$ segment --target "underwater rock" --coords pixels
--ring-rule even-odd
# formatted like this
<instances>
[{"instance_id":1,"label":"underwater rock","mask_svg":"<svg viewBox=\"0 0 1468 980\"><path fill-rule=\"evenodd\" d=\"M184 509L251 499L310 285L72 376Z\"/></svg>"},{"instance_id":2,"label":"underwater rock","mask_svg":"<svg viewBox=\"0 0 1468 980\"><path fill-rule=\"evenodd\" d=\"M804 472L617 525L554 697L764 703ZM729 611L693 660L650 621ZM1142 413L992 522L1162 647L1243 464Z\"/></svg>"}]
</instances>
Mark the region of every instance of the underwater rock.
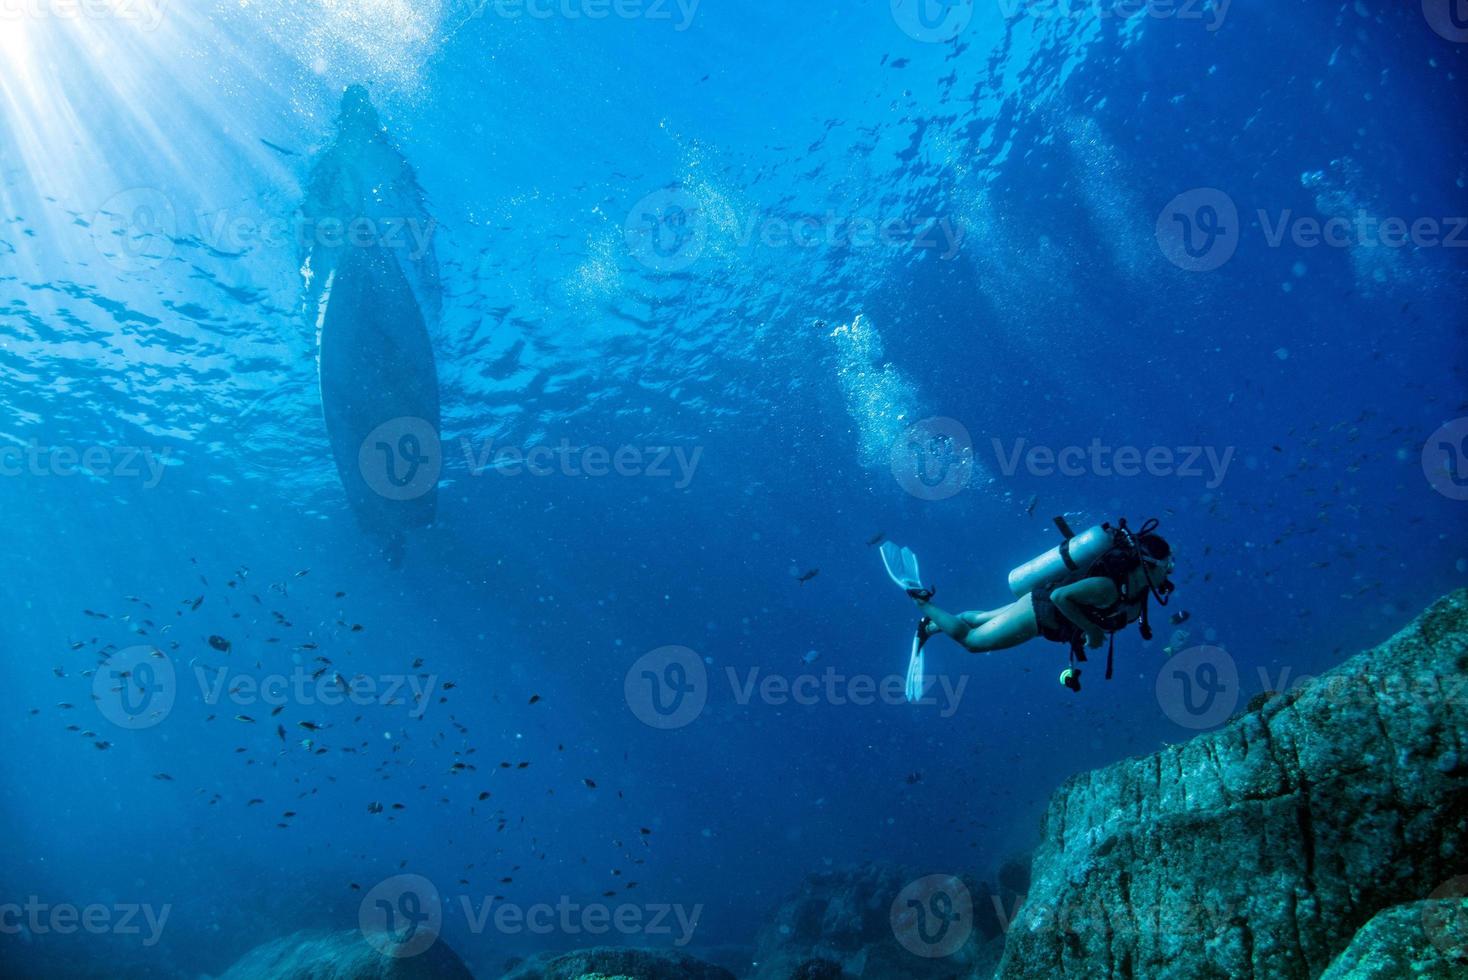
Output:
<instances>
[{"instance_id":1,"label":"underwater rock","mask_svg":"<svg viewBox=\"0 0 1468 980\"><path fill-rule=\"evenodd\" d=\"M894 926L892 905L908 888L926 875L888 865L873 865L813 874L780 906L756 939L756 967L751 980L791 980L810 961L830 961L851 977L902 977L914 980L945 980L969 977L981 955L982 935L966 931L967 940L949 955L928 957L914 954L900 943ZM990 911L989 890L965 878L960 880L970 893L976 918Z\"/></svg>"},{"instance_id":2,"label":"underwater rock","mask_svg":"<svg viewBox=\"0 0 1468 980\"><path fill-rule=\"evenodd\" d=\"M1108 977L1318 977L1375 914L1391 907L1427 898L1464 870L1463 842L1468 831L1468 769L1464 734L1468 719L1468 592L1459 591L1436 604L1384 645L1187 743L1071 779L1053 797L1044 820L1031 891L1008 936L999 978Z\"/></svg>"},{"instance_id":3,"label":"underwater rock","mask_svg":"<svg viewBox=\"0 0 1468 980\"><path fill-rule=\"evenodd\" d=\"M1468 975L1468 903L1462 897L1419 902L1398 906L1378 914L1359 931L1346 950L1321 976L1320 980L1393 980L1408 976L1433 980L1452 980Z\"/></svg>"},{"instance_id":4,"label":"underwater rock","mask_svg":"<svg viewBox=\"0 0 1468 980\"><path fill-rule=\"evenodd\" d=\"M505 976L503 980L585 980L590 977L624 980L735 980L734 974L722 968L705 963L689 955L674 951L608 947L599 947L560 955L533 957Z\"/></svg>"},{"instance_id":5,"label":"underwater rock","mask_svg":"<svg viewBox=\"0 0 1468 980\"><path fill-rule=\"evenodd\" d=\"M801 963L791 975L789 980L843 980L846 976L840 965L834 961L823 959L812 959Z\"/></svg>"},{"instance_id":6,"label":"underwater rock","mask_svg":"<svg viewBox=\"0 0 1468 980\"><path fill-rule=\"evenodd\" d=\"M358 931L337 932L300 932L264 944L247 953L216 980L415 980L433 978L452 980L474 980L464 963L441 937L419 955L401 958L385 957L369 944Z\"/></svg>"},{"instance_id":7,"label":"underwater rock","mask_svg":"<svg viewBox=\"0 0 1468 980\"><path fill-rule=\"evenodd\" d=\"M1006 861L1000 868L997 875L998 884L1003 891L1019 895L1027 894L1031 884L1031 856L1013 857Z\"/></svg>"}]
</instances>

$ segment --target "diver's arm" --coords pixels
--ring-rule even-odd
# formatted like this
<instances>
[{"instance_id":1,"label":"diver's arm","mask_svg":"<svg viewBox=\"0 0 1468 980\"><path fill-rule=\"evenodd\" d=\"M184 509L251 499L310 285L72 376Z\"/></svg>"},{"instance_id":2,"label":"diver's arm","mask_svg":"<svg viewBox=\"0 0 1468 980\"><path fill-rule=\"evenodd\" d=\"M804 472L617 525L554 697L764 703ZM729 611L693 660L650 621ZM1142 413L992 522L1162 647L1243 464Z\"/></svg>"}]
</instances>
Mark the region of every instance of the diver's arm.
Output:
<instances>
[{"instance_id":1,"label":"diver's arm","mask_svg":"<svg viewBox=\"0 0 1468 980\"><path fill-rule=\"evenodd\" d=\"M1116 602L1119 596L1115 586L1108 578L1087 578L1055 590L1051 595L1051 600L1062 615L1086 634L1090 648L1099 648L1104 641L1105 633L1081 612L1080 607L1104 608Z\"/></svg>"}]
</instances>

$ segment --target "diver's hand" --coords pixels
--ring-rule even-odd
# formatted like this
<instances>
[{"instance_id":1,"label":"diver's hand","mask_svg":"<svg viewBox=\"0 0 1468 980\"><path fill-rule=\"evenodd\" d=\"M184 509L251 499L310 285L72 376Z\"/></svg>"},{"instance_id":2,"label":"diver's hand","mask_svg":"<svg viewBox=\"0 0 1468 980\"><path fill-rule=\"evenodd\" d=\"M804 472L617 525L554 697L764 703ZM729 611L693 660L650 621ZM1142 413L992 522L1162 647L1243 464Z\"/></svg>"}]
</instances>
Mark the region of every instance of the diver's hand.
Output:
<instances>
[{"instance_id":1,"label":"diver's hand","mask_svg":"<svg viewBox=\"0 0 1468 980\"><path fill-rule=\"evenodd\" d=\"M1087 644L1090 649L1098 649L1104 645L1105 641L1105 634L1100 630L1087 633Z\"/></svg>"}]
</instances>

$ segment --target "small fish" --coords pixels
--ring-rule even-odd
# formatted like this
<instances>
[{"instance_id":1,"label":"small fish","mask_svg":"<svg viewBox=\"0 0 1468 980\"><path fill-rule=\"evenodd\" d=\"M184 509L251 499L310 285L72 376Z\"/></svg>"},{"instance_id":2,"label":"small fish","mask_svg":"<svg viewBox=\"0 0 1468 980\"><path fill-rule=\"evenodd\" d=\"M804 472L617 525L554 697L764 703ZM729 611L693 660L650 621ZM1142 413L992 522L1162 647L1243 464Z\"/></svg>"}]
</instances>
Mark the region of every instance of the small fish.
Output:
<instances>
[{"instance_id":1,"label":"small fish","mask_svg":"<svg viewBox=\"0 0 1468 980\"><path fill-rule=\"evenodd\" d=\"M383 812L384 806L379 802L370 802L367 807L369 814L378 814Z\"/></svg>"},{"instance_id":2,"label":"small fish","mask_svg":"<svg viewBox=\"0 0 1468 980\"><path fill-rule=\"evenodd\" d=\"M594 780L587 778L589 779L583 779L583 782L587 788L593 790L597 789L597 784Z\"/></svg>"},{"instance_id":3,"label":"small fish","mask_svg":"<svg viewBox=\"0 0 1468 980\"><path fill-rule=\"evenodd\" d=\"M878 546L886 540L886 535L884 531L880 531L866 542L867 546L872 547Z\"/></svg>"},{"instance_id":4,"label":"small fish","mask_svg":"<svg viewBox=\"0 0 1468 980\"><path fill-rule=\"evenodd\" d=\"M239 714L234 716L236 721L253 724L255 723L255 719L247 715Z\"/></svg>"},{"instance_id":5,"label":"small fish","mask_svg":"<svg viewBox=\"0 0 1468 980\"><path fill-rule=\"evenodd\" d=\"M232 647L230 641L219 635L212 635L207 639L210 647L221 652L229 652Z\"/></svg>"},{"instance_id":6,"label":"small fish","mask_svg":"<svg viewBox=\"0 0 1468 980\"><path fill-rule=\"evenodd\" d=\"M161 781L173 781L173 777L167 773L161 772L154 774L153 779Z\"/></svg>"},{"instance_id":7,"label":"small fish","mask_svg":"<svg viewBox=\"0 0 1468 980\"><path fill-rule=\"evenodd\" d=\"M531 697L528 703L530 705L536 704L542 700L542 697L537 694Z\"/></svg>"},{"instance_id":8,"label":"small fish","mask_svg":"<svg viewBox=\"0 0 1468 980\"><path fill-rule=\"evenodd\" d=\"M1180 625L1188 621L1191 617L1191 613L1185 610L1173 614L1170 618L1172 625Z\"/></svg>"},{"instance_id":9,"label":"small fish","mask_svg":"<svg viewBox=\"0 0 1468 980\"><path fill-rule=\"evenodd\" d=\"M800 575L797 580L799 585L803 585L817 577L820 573L820 568L814 568Z\"/></svg>"},{"instance_id":10,"label":"small fish","mask_svg":"<svg viewBox=\"0 0 1468 980\"><path fill-rule=\"evenodd\" d=\"M801 659L804 664L809 665L813 664L820 659L821 655L819 651L813 649L806 652Z\"/></svg>"}]
</instances>

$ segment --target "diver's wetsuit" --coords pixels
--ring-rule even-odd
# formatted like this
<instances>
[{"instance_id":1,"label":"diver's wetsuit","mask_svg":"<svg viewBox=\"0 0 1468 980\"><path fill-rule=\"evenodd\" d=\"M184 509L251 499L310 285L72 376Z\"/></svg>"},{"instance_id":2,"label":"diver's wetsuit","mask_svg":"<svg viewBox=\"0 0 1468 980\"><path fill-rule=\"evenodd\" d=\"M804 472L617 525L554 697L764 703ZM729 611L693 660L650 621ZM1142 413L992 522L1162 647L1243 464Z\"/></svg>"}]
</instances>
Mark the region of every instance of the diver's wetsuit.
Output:
<instances>
[{"instance_id":1,"label":"diver's wetsuit","mask_svg":"<svg viewBox=\"0 0 1468 980\"><path fill-rule=\"evenodd\" d=\"M1037 629L1042 638L1069 646L1084 648L1086 641L1085 632L1061 612L1051 597L1057 586L1043 586L1034 590L1031 595ZM1127 603L1120 597L1107 608L1094 610L1082 606L1082 614L1105 633L1113 633L1127 626L1134 619L1129 614L1129 607L1140 605L1140 600Z\"/></svg>"}]
</instances>

